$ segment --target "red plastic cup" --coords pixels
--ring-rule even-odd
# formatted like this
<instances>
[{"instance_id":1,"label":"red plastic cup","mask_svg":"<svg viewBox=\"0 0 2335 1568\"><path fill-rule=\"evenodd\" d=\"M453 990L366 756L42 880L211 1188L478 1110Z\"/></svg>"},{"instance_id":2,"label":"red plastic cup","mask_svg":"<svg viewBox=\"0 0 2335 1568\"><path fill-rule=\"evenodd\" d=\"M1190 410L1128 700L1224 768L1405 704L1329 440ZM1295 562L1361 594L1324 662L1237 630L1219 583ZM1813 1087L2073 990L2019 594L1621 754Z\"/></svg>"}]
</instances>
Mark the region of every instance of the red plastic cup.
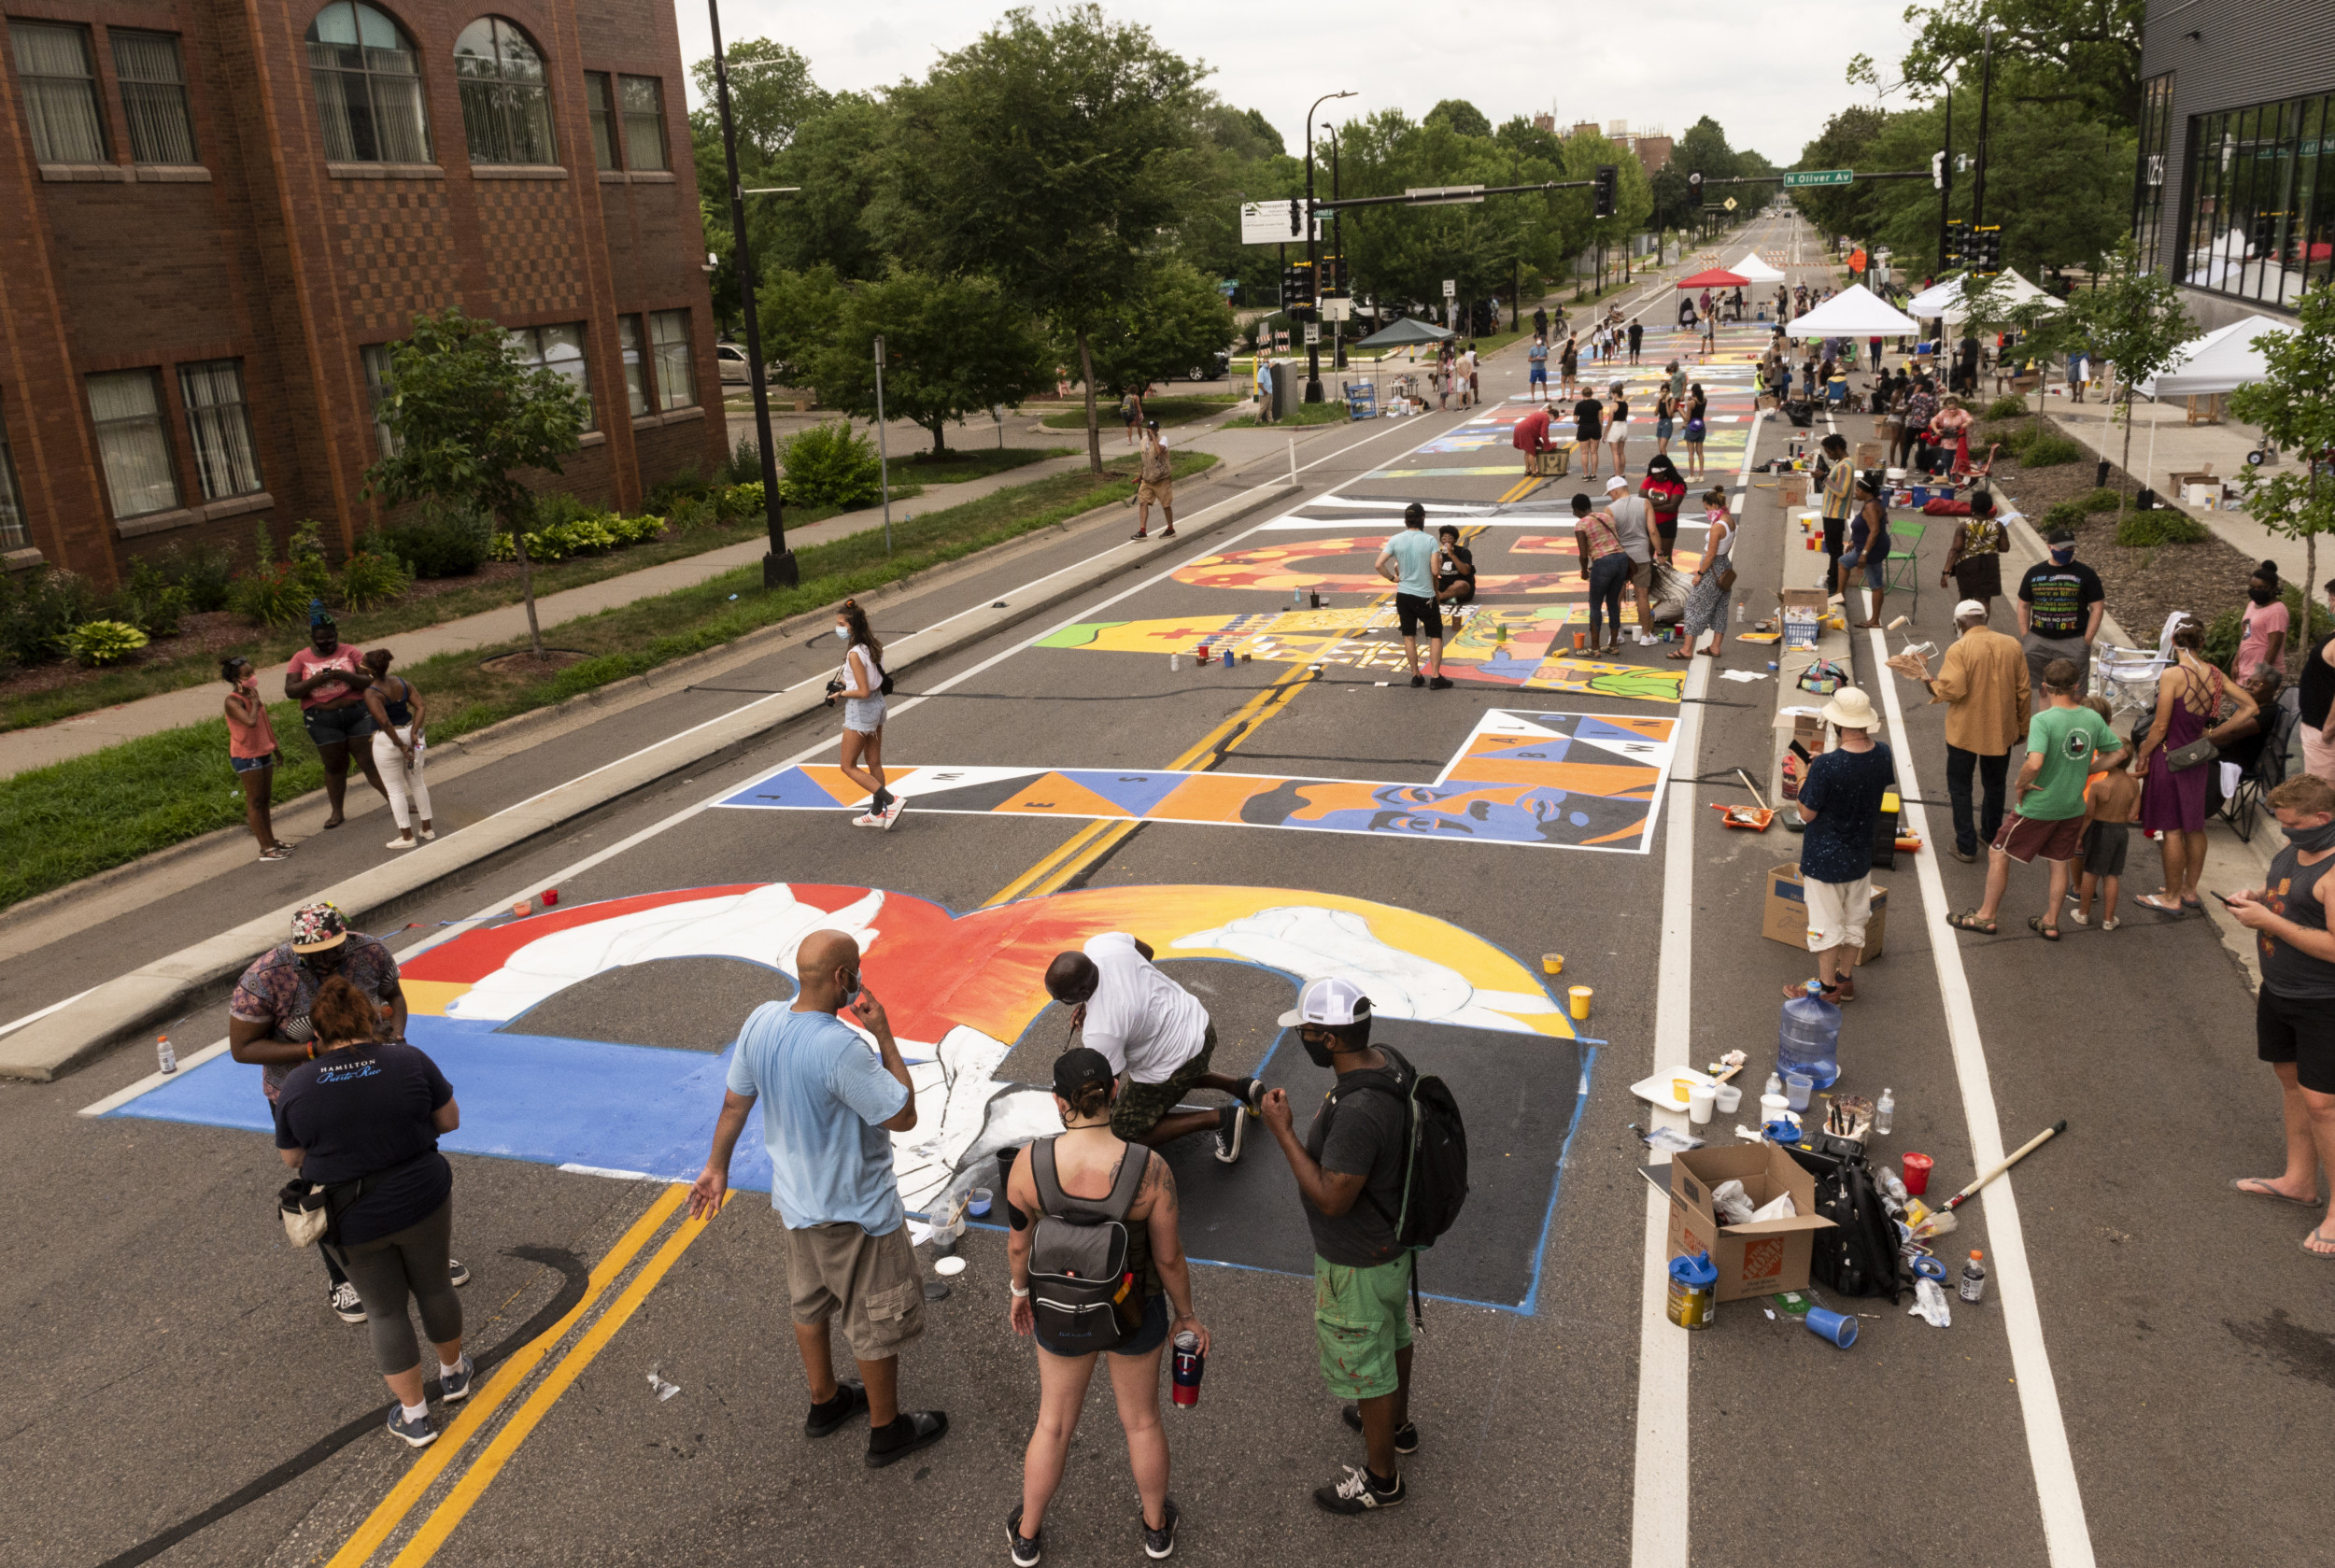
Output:
<instances>
[{"instance_id":1,"label":"red plastic cup","mask_svg":"<svg viewBox=\"0 0 2335 1568\"><path fill-rule=\"evenodd\" d=\"M1919 1195L1925 1193L1933 1163L1929 1155L1907 1151L1902 1157L1903 1181L1909 1195Z\"/></svg>"},{"instance_id":2,"label":"red plastic cup","mask_svg":"<svg viewBox=\"0 0 2335 1568\"><path fill-rule=\"evenodd\" d=\"M559 902L559 891L555 888L547 888L542 894L542 901L547 907L556 906Z\"/></svg>"}]
</instances>

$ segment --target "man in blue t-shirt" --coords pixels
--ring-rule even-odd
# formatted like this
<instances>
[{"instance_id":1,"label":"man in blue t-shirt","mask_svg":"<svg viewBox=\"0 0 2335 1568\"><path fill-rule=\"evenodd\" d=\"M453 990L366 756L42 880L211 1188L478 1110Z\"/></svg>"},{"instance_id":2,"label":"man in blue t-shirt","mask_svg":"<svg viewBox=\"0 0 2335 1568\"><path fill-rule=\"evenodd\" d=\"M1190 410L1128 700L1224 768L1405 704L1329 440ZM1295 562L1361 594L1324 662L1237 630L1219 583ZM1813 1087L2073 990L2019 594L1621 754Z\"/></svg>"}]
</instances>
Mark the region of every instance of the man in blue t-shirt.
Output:
<instances>
[{"instance_id":1,"label":"man in blue t-shirt","mask_svg":"<svg viewBox=\"0 0 2335 1568\"><path fill-rule=\"evenodd\" d=\"M1796 801L1804 826L1801 857L1808 950L1816 954L1824 999L1839 1004L1855 999L1855 973L1865 939L1873 890L1870 875L1874 842L1884 797L1895 784L1894 765L1889 748L1871 736L1879 722L1868 696L1856 687L1843 686L1821 712L1838 736L1838 747L1813 759ZM1783 988L1787 999L1804 995L1804 981Z\"/></svg>"},{"instance_id":2,"label":"man in blue t-shirt","mask_svg":"<svg viewBox=\"0 0 2335 1568\"><path fill-rule=\"evenodd\" d=\"M1424 507L1415 501L1405 509L1405 530L1386 541L1374 565L1380 575L1396 586L1395 601L1412 686L1449 689L1454 683L1442 675L1443 623L1436 603L1433 565L1437 551L1436 541L1424 530ZM1417 638L1422 630L1430 642L1429 671L1421 673Z\"/></svg>"},{"instance_id":3,"label":"man in blue t-shirt","mask_svg":"<svg viewBox=\"0 0 2335 1568\"><path fill-rule=\"evenodd\" d=\"M870 1420L866 1463L881 1468L937 1441L948 1431L945 1413L898 1409L898 1349L922 1333L922 1286L895 1177L890 1136L917 1125L913 1088L880 1002L861 985L858 943L845 933L823 928L805 937L796 954L798 994L791 1008L771 1001L757 1008L739 1033L707 1165L692 1188L688 1208L693 1220L718 1212L727 1193L729 1160L757 1098L762 1100L765 1140L772 1166L772 1201L788 1231L788 1278L795 1332L814 1401L804 1425L807 1436L825 1436L864 1408ZM839 1313L863 1382L839 1384L832 1368L828 1323ZM835 1013L845 1006L876 1041L877 1055Z\"/></svg>"},{"instance_id":4,"label":"man in blue t-shirt","mask_svg":"<svg viewBox=\"0 0 2335 1568\"><path fill-rule=\"evenodd\" d=\"M1535 388L1545 404L1549 400L1547 364L1550 347L1544 338L1536 337L1528 351L1528 398Z\"/></svg>"}]
</instances>

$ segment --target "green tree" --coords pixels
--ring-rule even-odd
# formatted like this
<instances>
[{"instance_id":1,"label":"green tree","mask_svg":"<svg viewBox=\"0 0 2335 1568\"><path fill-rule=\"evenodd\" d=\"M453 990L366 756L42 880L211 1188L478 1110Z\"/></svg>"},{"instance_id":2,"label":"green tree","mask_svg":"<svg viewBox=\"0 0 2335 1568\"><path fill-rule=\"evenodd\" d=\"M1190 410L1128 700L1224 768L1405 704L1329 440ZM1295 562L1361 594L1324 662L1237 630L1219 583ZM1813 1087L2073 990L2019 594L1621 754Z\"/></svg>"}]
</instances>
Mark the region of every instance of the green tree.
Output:
<instances>
[{"instance_id":1,"label":"green tree","mask_svg":"<svg viewBox=\"0 0 2335 1568\"><path fill-rule=\"evenodd\" d=\"M517 476L527 470L559 473L563 458L575 451L590 416L590 401L580 384L548 369L530 369L517 359L511 337L497 322L449 308L436 315L416 316L410 335L391 355L389 388L377 416L394 436L395 450L367 470L364 494L392 505L426 498L494 516L517 544L531 650L543 654L525 536L536 507L533 492Z\"/></svg>"},{"instance_id":2,"label":"green tree","mask_svg":"<svg viewBox=\"0 0 2335 1568\"><path fill-rule=\"evenodd\" d=\"M790 194L748 199L750 229L765 277L772 268L800 270L826 264L846 278L866 279L883 276L889 258L866 221L868 209L876 197L892 116L883 103L861 93L846 92L834 95L797 127L785 148L769 163L767 184L798 188Z\"/></svg>"},{"instance_id":3,"label":"green tree","mask_svg":"<svg viewBox=\"0 0 2335 1568\"><path fill-rule=\"evenodd\" d=\"M743 164L749 152L766 162L778 156L789 144L800 127L827 107L831 96L814 82L808 61L795 49L768 38L755 38L733 43L728 52L731 117ZM720 147L715 64L710 56L692 64L690 75L704 106L691 112L693 128L704 120L717 152Z\"/></svg>"},{"instance_id":4,"label":"green tree","mask_svg":"<svg viewBox=\"0 0 2335 1568\"><path fill-rule=\"evenodd\" d=\"M1652 206L1650 224L1656 229L1691 232L1699 219L1701 199L1675 160L1667 162L1650 177L1649 190Z\"/></svg>"},{"instance_id":5,"label":"green tree","mask_svg":"<svg viewBox=\"0 0 2335 1568\"><path fill-rule=\"evenodd\" d=\"M2132 431L2130 414L2134 388L2167 368L2181 346L2196 335L2194 324L2170 280L2160 273L2141 269L2134 246L2129 235L2116 248L2093 289L2077 291L2068 303L2068 331L2090 344L2090 351L2115 367L2124 434L2121 466L2129 476ZM2119 485L2118 520L2121 527L2126 487Z\"/></svg>"},{"instance_id":6,"label":"green tree","mask_svg":"<svg viewBox=\"0 0 2335 1568\"><path fill-rule=\"evenodd\" d=\"M1803 170L1847 168L1872 173L1882 166L1875 157L1889 116L1871 106L1855 105L1834 114L1816 139L1805 145L1795 166ZM1846 187L1804 188L1793 192L1799 206L1822 233L1873 234L1875 231L1881 185L1867 180Z\"/></svg>"},{"instance_id":7,"label":"green tree","mask_svg":"<svg viewBox=\"0 0 2335 1568\"><path fill-rule=\"evenodd\" d=\"M1464 99L1445 99L1434 106L1424 118L1425 124L1445 123L1461 135L1474 137L1490 137L1493 134L1493 126L1485 115L1471 103Z\"/></svg>"},{"instance_id":8,"label":"green tree","mask_svg":"<svg viewBox=\"0 0 2335 1568\"><path fill-rule=\"evenodd\" d=\"M2242 480L2249 514L2271 531L2305 541L2304 601L2313 606L2320 600L2314 543L2319 535L2335 530L2335 399L2328 395L2335 383L2335 289L2322 283L2305 292L2297 304L2298 330L2256 336L2251 342L2264 356L2267 373L2261 381L2238 388L2229 398L2231 414L2261 429L2265 445L2294 457L2295 466L2245 468ZM2310 637L2290 638L2290 655L2306 652Z\"/></svg>"},{"instance_id":9,"label":"green tree","mask_svg":"<svg viewBox=\"0 0 2335 1568\"><path fill-rule=\"evenodd\" d=\"M1730 148L1723 128L1713 119L1706 115L1700 118L1682 134L1674 148L1671 160L1688 173L1701 172L1708 182L1738 177L1742 172L1738 155Z\"/></svg>"},{"instance_id":10,"label":"green tree","mask_svg":"<svg viewBox=\"0 0 2335 1568\"><path fill-rule=\"evenodd\" d=\"M1164 229L1174 229L1203 201L1217 199L1216 164L1201 146L1201 67L1159 46L1146 28L1112 21L1090 3L1044 21L1018 8L968 48L944 55L923 84L904 84L891 94L898 119L885 158L872 227L905 261L937 272L985 272L1075 344L1085 390L1090 466L1099 473L1102 462L1090 340Z\"/></svg>"},{"instance_id":11,"label":"green tree","mask_svg":"<svg viewBox=\"0 0 2335 1568\"><path fill-rule=\"evenodd\" d=\"M1155 261L1145 268L1118 308L1095 320L1088 343L1097 390L1113 396L1157 382L1182 376L1227 348L1237 329L1233 313L1217 289L1192 265L1173 261Z\"/></svg>"},{"instance_id":12,"label":"green tree","mask_svg":"<svg viewBox=\"0 0 2335 1568\"><path fill-rule=\"evenodd\" d=\"M1918 27L1897 70L1904 85L1931 94L1943 89L1951 77L1974 89L1979 81L1989 23L1996 101L2070 106L2087 120L2109 119L2128 131L2136 124L2142 34L2146 0L1944 0L1936 6L1909 5L1902 20ZM1851 83L1885 87L1881 69L1866 55L1853 59L1847 77Z\"/></svg>"},{"instance_id":13,"label":"green tree","mask_svg":"<svg viewBox=\"0 0 2335 1568\"><path fill-rule=\"evenodd\" d=\"M975 276L940 277L896 268L883 279L844 285L824 266L807 275L781 274L757 298L790 366L816 390L821 403L872 421L877 412L872 345L878 335L885 341L884 415L913 421L932 432L935 456L944 453L946 423L998 404L1013 404L1053 381L1054 359L1026 309L991 280Z\"/></svg>"}]
</instances>

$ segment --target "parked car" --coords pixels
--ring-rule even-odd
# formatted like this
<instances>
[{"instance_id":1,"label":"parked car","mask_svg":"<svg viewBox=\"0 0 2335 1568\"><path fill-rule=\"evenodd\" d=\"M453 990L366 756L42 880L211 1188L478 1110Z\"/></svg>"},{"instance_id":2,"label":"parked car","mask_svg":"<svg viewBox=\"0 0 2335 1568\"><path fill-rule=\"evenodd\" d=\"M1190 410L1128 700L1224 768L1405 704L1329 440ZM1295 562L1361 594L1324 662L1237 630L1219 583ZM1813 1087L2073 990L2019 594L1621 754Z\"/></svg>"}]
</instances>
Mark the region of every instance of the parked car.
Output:
<instances>
[{"instance_id":1,"label":"parked car","mask_svg":"<svg viewBox=\"0 0 2335 1568\"><path fill-rule=\"evenodd\" d=\"M725 342L716 345L716 353L720 380L726 384L748 384L752 378L750 362L743 346ZM775 363L765 361L765 383L775 383L777 379Z\"/></svg>"},{"instance_id":2,"label":"parked car","mask_svg":"<svg viewBox=\"0 0 2335 1568\"><path fill-rule=\"evenodd\" d=\"M1231 357L1229 351L1218 351L1209 356L1205 361L1190 368L1186 373L1186 378L1193 382L1204 382L1221 379L1228 375Z\"/></svg>"}]
</instances>

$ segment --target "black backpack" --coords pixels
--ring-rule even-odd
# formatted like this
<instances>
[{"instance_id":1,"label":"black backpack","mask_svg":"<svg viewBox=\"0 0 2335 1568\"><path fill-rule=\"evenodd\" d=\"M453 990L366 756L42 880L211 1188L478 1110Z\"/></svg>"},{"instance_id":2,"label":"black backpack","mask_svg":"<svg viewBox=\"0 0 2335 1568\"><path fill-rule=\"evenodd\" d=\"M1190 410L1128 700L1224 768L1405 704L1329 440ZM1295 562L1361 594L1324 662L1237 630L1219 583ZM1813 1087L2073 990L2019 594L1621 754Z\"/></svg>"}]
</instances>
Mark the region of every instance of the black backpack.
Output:
<instances>
[{"instance_id":1,"label":"black backpack","mask_svg":"<svg viewBox=\"0 0 2335 1568\"><path fill-rule=\"evenodd\" d=\"M1140 1329L1145 1307L1142 1281L1128 1270L1129 1237L1125 1219L1153 1155L1143 1145L1129 1145L1111 1193L1100 1201L1066 1194L1057 1180L1054 1137L1031 1145L1032 1174L1039 1194L1040 1213L1035 1223L1028 1266L1036 1329L1056 1354L1072 1355L1117 1349Z\"/></svg>"},{"instance_id":2,"label":"black backpack","mask_svg":"<svg viewBox=\"0 0 2335 1568\"><path fill-rule=\"evenodd\" d=\"M1342 1096L1357 1090L1376 1091L1400 1099L1408 1109L1408 1139L1402 1195L1397 1212L1389 1214L1366 1186L1363 1195L1388 1220L1400 1245L1410 1250L1426 1250L1456 1222L1468 1193L1466 1137L1459 1107L1442 1079L1419 1073L1392 1048L1380 1047L1402 1075L1376 1069L1343 1075L1329 1095L1332 1117Z\"/></svg>"},{"instance_id":3,"label":"black backpack","mask_svg":"<svg viewBox=\"0 0 2335 1568\"><path fill-rule=\"evenodd\" d=\"M1888 1296L1895 1305L1908 1288L1895 1229L1866 1159L1861 1154L1835 1155L1788 1147L1792 1158L1815 1177L1815 1213L1833 1222L1833 1228L1814 1232L1811 1274L1816 1282L1847 1297Z\"/></svg>"}]
</instances>

